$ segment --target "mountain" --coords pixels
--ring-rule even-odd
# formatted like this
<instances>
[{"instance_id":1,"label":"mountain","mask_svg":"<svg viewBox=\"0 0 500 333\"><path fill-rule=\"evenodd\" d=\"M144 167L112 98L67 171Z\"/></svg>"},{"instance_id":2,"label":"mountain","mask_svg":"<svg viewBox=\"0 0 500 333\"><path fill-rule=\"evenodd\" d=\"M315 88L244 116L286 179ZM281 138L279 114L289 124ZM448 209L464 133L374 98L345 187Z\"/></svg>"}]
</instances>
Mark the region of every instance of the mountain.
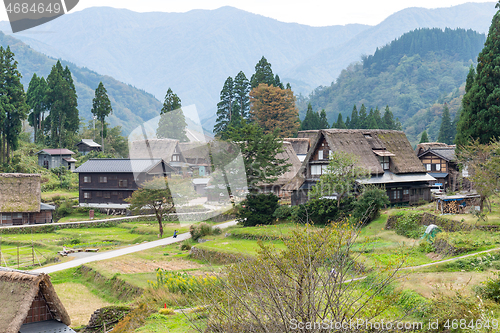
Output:
<instances>
[{"instance_id":1,"label":"mountain","mask_svg":"<svg viewBox=\"0 0 500 333\"><path fill-rule=\"evenodd\" d=\"M329 85L350 63L359 61L363 54L372 54L375 50L406 32L419 28L448 27L452 28L459 27L486 33L495 10L495 3L469 3L453 7L436 9L409 8L395 13L376 26L371 26L356 24L343 26L313 27L292 23L286 23L226 6L215 10L193 10L186 13L138 13L127 10L102 7L95 7L66 15L40 26L15 35L35 49L56 58L61 58L133 85L152 94L161 100L169 87L182 99L183 105L195 104L207 129L208 119L214 116L221 88L228 75L233 77L242 69L249 78L253 74L255 64L264 55L272 65L274 73L279 74L283 82L290 82L295 93L306 95L319 85ZM0 30L10 31L8 22L1 22Z\"/></svg>"},{"instance_id":2,"label":"mountain","mask_svg":"<svg viewBox=\"0 0 500 333\"><path fill-rule=\"evenodd\" d=\"M460 105L460 99L463 94L463 86L471 64L475 63L486 39L485 35L472 30L456 29L418 29L403 35L389 44L379 49L372 55L363 57L362 63L352 64L340 74L336 82L327 87L319 87L306 99L301 101L300 107L303 115L309 102L315 110L325 109L330 123L337 119L338 113L342 113L344 119L351 114L354 104L359 109L362 103L368 108L376 108L383 109L388 105L393 114L400 119L407 134L412 142L425 128L431 137L435 139L439 128L441 107L433 107L435 103L449 102L452 115L456 114Z\"/></svg>"},{"instance_id":3,"label":"mountain","mask_svg":"<svg viewBox=\"0 0 500 333\"><path fill-rule=\"evenodd\" d=\"M107 119L112 126L121 126L125 135L142 122L159 115L162 105L153 95L118 81L111 77L100 75L95 72L88 69L79 67L72 63L66 61L62 61L63 67L68 66L72 72L78 97L78 107L80 116L87 120L92 119L91 109L94 96L94 92L101 80L107 90L113 109L113 114ZM40 53L34 50L27 45L11 36L8 36L0 32L0 45L6 48L8 45L15 54L15 59L18 63L18 69L22 76L21 81L26 91L33 74L47 78L56 60Z\"/></svg>"}]
</instances>

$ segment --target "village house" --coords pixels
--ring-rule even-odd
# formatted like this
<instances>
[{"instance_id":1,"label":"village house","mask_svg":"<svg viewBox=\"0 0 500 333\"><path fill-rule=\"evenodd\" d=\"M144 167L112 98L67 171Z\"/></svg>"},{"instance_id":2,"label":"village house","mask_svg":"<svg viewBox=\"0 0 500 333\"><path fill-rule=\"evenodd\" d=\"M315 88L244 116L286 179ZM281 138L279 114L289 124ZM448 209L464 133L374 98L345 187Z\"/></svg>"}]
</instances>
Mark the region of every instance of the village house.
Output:
<instances>
[{"instance_id":1,"label":"village house","mask_svg":"<svg viewBox=\"0 0 500 333\"><path fill-rule=\"evenodd\" d=\"M72 157L75 153L67 149L44 149L36 153L38 156L38 164L44 168L49 169L58 168L62 166L70 171L74 171L76 159Z\"/></svg>"},{"instance_id":2,"label":"village house","mask_svg":"<svg viewBox=\"0 0 500 333\"><path fill-rule=\"evenodd\" d=\"M204 177L210 175L211 170L210 167L211 166L209 150L209 144L200 142L187 142L183 143L179 143L178 145L181 153L187 163L189 164L191 169L200 177Z\"/></svg>"},{"instance_id":3,"label":"village house","mask_svg":"<svg viewBox=\"0 0 500 333\"><path fill-rule=\"evenodd\" d=\"M284 138L283 141L290 142L292 146L292 147L301 163L302 163L307 155L308 152L310 147L310 139L308 138Z\"/></svg>"},{"instance_id":4,"label":"village house","mask_svg":"<svg viewBox=\"0 0 500 333\"><path fill-rule=\"evenodd\" d=\"M369 172L371 177L361 180L357 183L378 185L385 188L392 204L414 204L422 200L431 200L429 182L436 180L427 174L426 170L415 154L404 133L400 131L386 130L352 130L330 129L324 130L299 132L299 137L312 137L312 132L317 134L311 142L311 147L296 177L285 186L289 190L293 190L292 199L292 204L300 204L308 201L308 193L317 182L329 163L329 154L335 151L343 151L359 157L359 165Z\"/></svg>"},{"instance_id":5,"label":"village house","mask_svg":"<svg viewBox=\"0 0 500 333\"><path fill-rule=\"evenodd\" d=\"M99 208L126 208L129 206L125 200L146 181L150 180L156 177L167 177L176 171L167 163L161 159L157 158L155 159L90 159L74 171L79 174L79 201L81 206L85 206Z\"/></svg>"},{"instance_id":6,"label":"village house","mask_svg":"<svg viewBox=\"0 0 500 333\"><path fill-rule=\"evenodd\" d=\"M52 223L52 214L56 207L41 203L41 176L38 174L13 174L0 174L0 225L22 225L27 224Z\"/></svg>"},{"instance_id":7,"label":"village house","mask_svg":"<svg viewBox=\"0 0 500 333\"><path fill-rule=\"evenodd\" d=\"M89 152L94 151L98 152L102 151L101 145L96 143L91 139L83 139L78 143L76 145L78 148L78 152L83 155L87 155Z\"/></svg>"},{"instance_id":8,"label":"village house","mask_svg":"<svg viewBox=\"0 0 500 333\"><path fill-rule=\"evenodd\" d=\"M129 142L129 157L132 159L162 159L179 174L191 174L192 170L190 165L186 160L179 146L179 141L174 139L148 139L144 140L138 140Z\"/></svg>"},{"instance_id":9,"label":"village house","mask_svg":"<svg viewBox=\"0 0 500 333\"><path fill-rule=\"evenodd\" d=\"M0 267L0 302L2 305L0 308L0 322L1 332L8 333L63 332L67 333L76 332L68 326L72 323L67 312L59 298L50 280L49 276L43 273L28 272Z\"/></svg>"},{"instance_id":10,"label":"village house","mask_svg":"<svg viewBox=\"0 0 500 333\"><path fill-rule=\"evenodd\" d=\"M434 177L436 180L431 182L431 185L435 185L440 184L444 190L455 191L459 189L459 181L461 176L459 169L455 153L456 145L449 145L441 143L428 143L426 144L419 144L417 147L417 155L430 175Z\"/></svg>"}]
</instances>

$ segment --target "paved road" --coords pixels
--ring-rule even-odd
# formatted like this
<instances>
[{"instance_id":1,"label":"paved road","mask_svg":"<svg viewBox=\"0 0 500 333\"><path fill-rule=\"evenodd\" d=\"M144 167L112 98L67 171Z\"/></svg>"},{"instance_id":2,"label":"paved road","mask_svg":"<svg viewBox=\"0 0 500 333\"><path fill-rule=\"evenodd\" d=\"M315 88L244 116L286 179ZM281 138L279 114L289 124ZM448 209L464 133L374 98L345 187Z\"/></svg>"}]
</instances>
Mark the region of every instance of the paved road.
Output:
<instances>
[{"instance_id":1,"label":"paved road","mask_svg":"<svg viewBox=\"0 0 500 333\"><path fill-rule=\"evenodd\" d=\"M32 270L34 272L43 273L47 274L79 266L90 262L104 260L124 255L141 251L182 241L190 238L191 236L189 232L187 233L179 234L177 238L169 237L154 241L115 250L101 253L87 257L72 260L64 263ZM234 220L215 225L221 229L236 225L237 221Z\"/></svg>"}]
</instances>

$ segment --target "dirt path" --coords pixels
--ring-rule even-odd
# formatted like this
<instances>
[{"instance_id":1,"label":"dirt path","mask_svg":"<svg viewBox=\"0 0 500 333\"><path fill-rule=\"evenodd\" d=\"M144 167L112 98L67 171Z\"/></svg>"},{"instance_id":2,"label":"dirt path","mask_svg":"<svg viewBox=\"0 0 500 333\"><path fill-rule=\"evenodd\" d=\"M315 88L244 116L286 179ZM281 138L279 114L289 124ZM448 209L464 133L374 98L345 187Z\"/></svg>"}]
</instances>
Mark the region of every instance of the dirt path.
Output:
<instances>
[{"instance_id":1,"label":"dirt path","mask_svg":"<svg viewBox=\"0 0 500 333\"><path fill-rule=\"evenodd\" d=\"M86 263L119 257L128 254L175 243L191 238L190 232L186 233L180 234L176 238L170 237L154 241L115 250L101 253L91 256L77 259L64 263L32 270L34 272L47 274L79 266ZM234 220L215 225L221 229L236 225L237 221Z\"/></svg>"}]
</instances>

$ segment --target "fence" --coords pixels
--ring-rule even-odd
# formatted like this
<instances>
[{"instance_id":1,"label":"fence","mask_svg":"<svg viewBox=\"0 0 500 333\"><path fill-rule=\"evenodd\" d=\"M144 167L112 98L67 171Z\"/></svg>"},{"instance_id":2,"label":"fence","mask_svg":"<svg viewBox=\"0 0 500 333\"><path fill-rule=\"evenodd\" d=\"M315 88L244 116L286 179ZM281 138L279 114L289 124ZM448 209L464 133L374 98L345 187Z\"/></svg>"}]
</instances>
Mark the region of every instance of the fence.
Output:
<instances>
[{"instance_id":1,"label":"fence","mask_svg":"<svg viewBox=\"0 0 500 333\"><path fill-rule=\"evenodd\" d=\"M41 266L40 258L44 260L44 256L36 249L35 250L34 244L21 246L19 244L15 246L2 246L0 238L0 266L12 268L17 267L17 269L24 268L28 268L36 266Z\"/></svg>"}]
</instances>

